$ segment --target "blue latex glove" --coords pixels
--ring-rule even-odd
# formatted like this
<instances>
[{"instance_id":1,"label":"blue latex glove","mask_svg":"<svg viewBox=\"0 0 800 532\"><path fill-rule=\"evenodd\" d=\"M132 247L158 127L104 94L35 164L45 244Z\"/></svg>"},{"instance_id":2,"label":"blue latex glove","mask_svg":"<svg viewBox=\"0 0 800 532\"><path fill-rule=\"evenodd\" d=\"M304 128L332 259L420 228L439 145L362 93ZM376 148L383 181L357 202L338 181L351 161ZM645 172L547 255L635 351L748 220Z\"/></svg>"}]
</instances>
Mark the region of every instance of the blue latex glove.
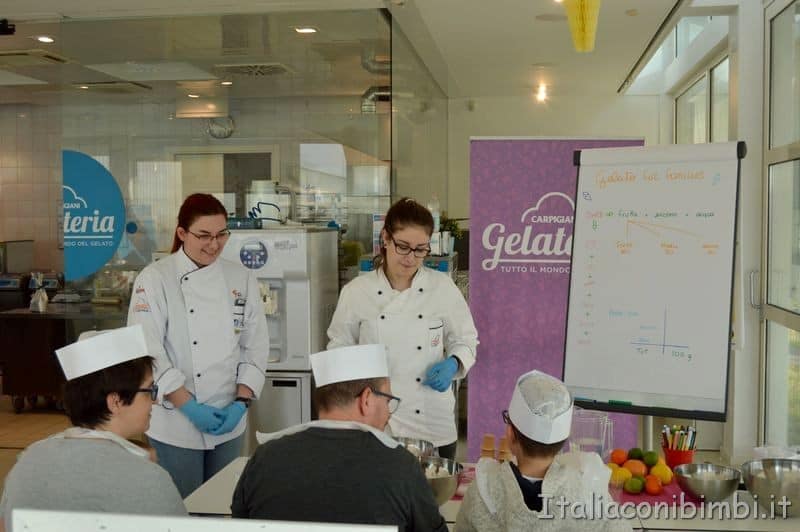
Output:
<instances>
[{"instance_id":1,"label":"blue latex glove","mask_svg":"<svg viewBox=\"0 0 800 532\"><path fill-rule=\"evenodd\" d=\"M209 432L214 435L219 435L227 433L233 430L238 424L247 409L245 404L240 401L234 401L223 410L225 417L223 423L215 429Z\"/></svg>"},{"instance_id":2,"label":"blue latex glove","mask_svg":"<svg viewBox=\"0 0 800 532\"><path fill-rule=\"evenodd\" d=\"M425 381L422 383L437 391L442 392L446 391L450 386L452 381L458 370L459 364L457 359L452 356L435 364L428 370Z\"/></svg>"},{"instance_id":3,"label":"blue latex glove","mask_svg":"<svg viewBox=\"0 0 800 532\"><path fill-rule=\"evenodd\" d=\"M198 403L193 396L191 399L182 405L179 409L195 426L201 432L211 433L212 430L216 429L222 424L225 419L225 414L223 410L209 405Z\"/></svg>"}]
</instances>

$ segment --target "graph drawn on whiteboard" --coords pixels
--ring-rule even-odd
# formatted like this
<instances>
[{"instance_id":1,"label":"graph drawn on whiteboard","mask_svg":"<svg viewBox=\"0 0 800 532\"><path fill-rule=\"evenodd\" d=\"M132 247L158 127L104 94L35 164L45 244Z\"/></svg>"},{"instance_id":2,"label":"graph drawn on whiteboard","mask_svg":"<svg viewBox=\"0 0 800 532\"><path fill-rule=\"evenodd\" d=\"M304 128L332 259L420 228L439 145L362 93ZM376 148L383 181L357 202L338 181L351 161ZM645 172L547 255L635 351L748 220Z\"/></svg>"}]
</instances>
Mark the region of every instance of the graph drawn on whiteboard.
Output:
<instances>
[{"instance_id":1,"label":"graph drawn on whiteboard","mask_svg":"<svg viewBox=\"0 0 800 532\"><path fill-rule=\"evenodd\" d=\"M630 342L639 354L648 354L651 348L658 348L663 356L669 354L674 357L685 358L690 362L692 358L689 344L674 343L673 337L669 334L668 319L668 312L665 307L661 330L660 341L657 341L653 338L659 334L656 326L642 324L639 326L641 335Z\"/></svg>"}]
</instances>

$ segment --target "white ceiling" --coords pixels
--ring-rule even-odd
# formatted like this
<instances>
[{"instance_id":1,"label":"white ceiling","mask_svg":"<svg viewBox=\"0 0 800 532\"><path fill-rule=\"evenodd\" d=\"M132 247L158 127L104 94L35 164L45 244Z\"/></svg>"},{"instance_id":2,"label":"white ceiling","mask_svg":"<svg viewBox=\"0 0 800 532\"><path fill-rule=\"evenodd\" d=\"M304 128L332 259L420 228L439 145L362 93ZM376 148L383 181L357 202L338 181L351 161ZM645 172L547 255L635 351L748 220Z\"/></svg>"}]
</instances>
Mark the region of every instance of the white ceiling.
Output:
<instances>
[{"instance_id":1,"label":"white ceiling","mask_svg":"<svg viewBox=\"0 0 800 532\"><path fill-rule=\"evenodd\" d=\"M112 79L107 75L78 65L123 62L134 56L137 61L190 61L199 69L209 69L231 50L225 46L220 13L235 15L227 19L236 34L255 36L263 40L244 52L243 58L271 55L290 63L304 78L281 87L286 92L360 94L368 85L383 81L360 69L360 53L365 39L358 33L370 26L368 38L381 39L380 25L369 19L361 23L352 10L372 10L387 6L449 97L499 97L528 95L541 81L549 85L551 94L578 94L588 91L612 93L618 89L672 8L683 0L602 0L595 52L574 53L563 6L549 0L195 0L137 0L2 0L0 17L19 24L18 36L0 38L0 50L48 46L67 50L79 64L58 69L63 82L73 82L82 75L87 81ZM272 41L294 22L318 25L320 33L288 50ZM60 25L61 35L56 45L40 45L31 40L28 35L48 28L56 31ZM70 34L71 24L56 24L66 18L80 23L82 39ZM154 17L137 21L93 22L101 18ZM179 16L217 14L190 23ZM10 97L10 88L0 88L0 100ZM259 17L247 15L235 18L237 13L273 13ZM14 72L37 78L35 70ZM330 14L331 10L349 10L337 17ZM326 15L315 17L309 12L325 10ZM263 85L251 92L263 94ZM542 14L551 21L536 19ZM635 17L625 13L634 9Z\"/></svg>"}]
</instances>

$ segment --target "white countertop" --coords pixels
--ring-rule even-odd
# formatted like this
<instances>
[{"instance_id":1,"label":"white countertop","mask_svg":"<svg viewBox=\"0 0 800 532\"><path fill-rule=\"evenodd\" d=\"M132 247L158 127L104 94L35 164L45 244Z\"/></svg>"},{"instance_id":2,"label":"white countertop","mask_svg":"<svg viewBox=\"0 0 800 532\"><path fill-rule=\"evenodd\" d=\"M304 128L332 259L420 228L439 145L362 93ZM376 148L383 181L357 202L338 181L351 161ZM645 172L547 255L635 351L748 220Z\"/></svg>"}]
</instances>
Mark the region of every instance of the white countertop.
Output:
<instances>
[{"instance_id":1,"label":"white countertop","mask_svg":"<svg viewBox=\"0 0 800 532\"><path fill-rule=\"evenodd\" d=\"M719 509L715 510L713 517L701 516L699 506L698 513L694 518L674 519L667 517L636 520L633 525L636 530L653 531L727 531L750 532L800 532L800 518L784 519L780 518L772 519L753 518L741 519L718 519ZM185 499L186 508L191 514L229 516L232 495L239 477L247 462L248 457L239 457L232 462ZM460 500L451 500L440 507L440 511L451 530L461 504ZM753 513L752 497L745 491L738 491L738 500L748 505L749 513ZM763 510L759 507L759 518Z\"/></svg>"}]
</instances>

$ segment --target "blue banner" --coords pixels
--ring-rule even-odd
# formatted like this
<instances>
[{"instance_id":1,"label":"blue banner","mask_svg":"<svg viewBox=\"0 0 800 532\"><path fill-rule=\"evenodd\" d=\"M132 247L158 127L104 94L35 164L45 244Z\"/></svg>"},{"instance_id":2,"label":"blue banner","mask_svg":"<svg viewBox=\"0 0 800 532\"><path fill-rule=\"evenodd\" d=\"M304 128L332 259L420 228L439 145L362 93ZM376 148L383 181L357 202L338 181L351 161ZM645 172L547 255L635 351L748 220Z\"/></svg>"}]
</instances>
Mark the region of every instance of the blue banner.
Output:
<instances>
[{"instance_id":1,"label":"blue banner","mask_svg":"<svg viewBox=\"0 0 800 532\"><path fill-rule=\"evenodd\" d=\"M80 279L92 274L104 266L113 256L121 241L125 224L125 205L119 186L111 173L91 156L71 150L63 150L63 200L64 218L63 222L65 279L69 281Z\"/></svg>"}]
</instances>

